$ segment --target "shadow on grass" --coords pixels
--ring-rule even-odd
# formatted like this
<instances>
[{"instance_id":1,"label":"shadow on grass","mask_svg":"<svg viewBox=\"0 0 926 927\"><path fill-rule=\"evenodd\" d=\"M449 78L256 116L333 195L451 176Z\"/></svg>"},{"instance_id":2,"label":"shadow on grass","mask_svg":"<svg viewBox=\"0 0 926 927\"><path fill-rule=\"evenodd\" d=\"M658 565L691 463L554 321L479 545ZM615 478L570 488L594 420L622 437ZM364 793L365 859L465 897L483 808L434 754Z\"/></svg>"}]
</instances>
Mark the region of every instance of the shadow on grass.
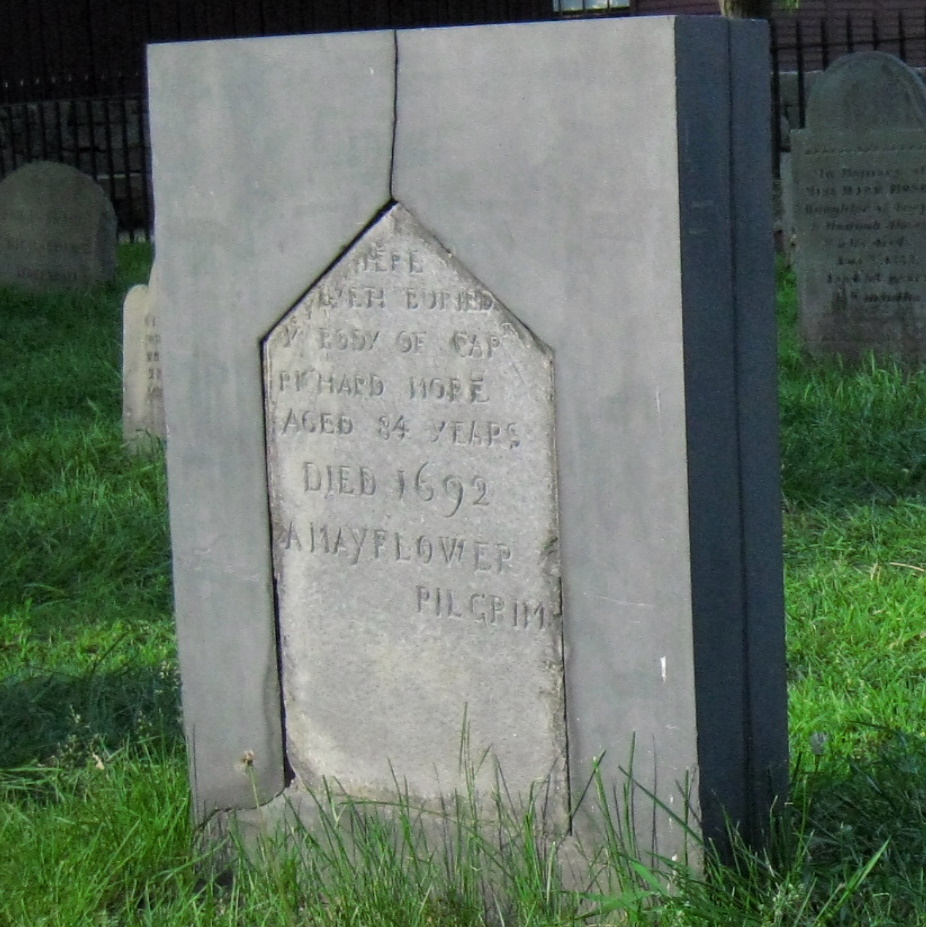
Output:
<instances>
[{"instance_id":1,"label":"shadow on grass","mask_svg":"<svg viewBox=\"0 0 926 927\"><path fill-rule=\"evenodd\" d=\"M857 759L820 757L814 768L797 774L794 785L794 802L804 807L807 838L805 868L808 875L822 882L834 880L835 875L863 864L883 848L883 853L869 875L860 897L867 923L894 925L919 923L926 901L926 874L923 863L926 858L926 735L905 733L885 727L880 729L880 747Z\"/></svg>"},{"instance_id":2,"label":"shadow on grass","mask_svg":"<svg viewBox=\"0 0 926 927\"><path fill-rule=\"evenodd\" d=\"M127 666L114 671L22 676L7 678L0 685L0 753L3 768L10 770L39 764L69 766L82 765L95 754L114 752L128 743L142 740L162 745L167 753L182 748L178 684L172 668Z\"/></svg>"},{"instance_id":3,"label":"shadow on grass","mask_svg":"<svg viewBox=\"0 0 926 927\"><path fill-rule=\"evenodd\" d=\"M926 371L907 371L892 362L879 362L870 356L866 362L851 368L836 359L815 361L802 356L799 363L781 365L780 402L783 495L790 504L839 506L863 503L891 503L904 499L926 497Z\"/></svg>"},{"instance_id":4,"label":"shadow on grass","mask_svg":"<svg viewBox=\"0 0 926 927\"><path fill-rule=\"evenodd\" d=\"M926 496L926 370L905 368L892 360L869 356L859 363L849 364L839 357L813 358L804 350L798 330L798 308L794 271L778 264L779 394L783 494L789 506L824 505L838 509L853 504L887 503Z\"/></svg>"}]
</instances>

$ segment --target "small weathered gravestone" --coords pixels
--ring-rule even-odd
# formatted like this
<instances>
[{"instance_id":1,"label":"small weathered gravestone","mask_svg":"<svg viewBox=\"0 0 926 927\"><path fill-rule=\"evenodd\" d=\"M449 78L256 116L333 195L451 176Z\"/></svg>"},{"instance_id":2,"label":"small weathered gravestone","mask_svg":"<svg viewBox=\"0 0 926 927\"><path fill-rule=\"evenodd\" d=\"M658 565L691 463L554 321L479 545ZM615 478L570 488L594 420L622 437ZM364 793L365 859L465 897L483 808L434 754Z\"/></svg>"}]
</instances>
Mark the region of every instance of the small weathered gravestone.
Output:
<instances>
[{"instance_id":1,"label":"small weathered gravestone","mask_svg":"<svg viewBox=\"0 0 926 927\"><path fill-rule=\"evenodd\" d=\"M883 52L867 51L840 57L814 85L808 104L805 129L792 132L794 201L797 248L796 259L802 336L810 351L820 354L836 353L855 361L870 351L914 364L926 363L926 88L917 74L898 59Z\"/></svg>"},{"instance_id":2,"label":"small weathered gravestone","mask_svg":"<svg viewBox=\"0 0 926 927\"><path fill-rule=\"evenodd\" d=\"M60 163L37 161L23 166L0 181L0 285L11 284L37 290L80 288L111 280L116 268L116 218L112 205L101 188L89 177L72 167Z\"/></svg>"},{"instance_id":3,"label":"small weathered gravestone","mask_svg":"<svg viewBox=\"0 0 926 927\"><path fill-rule=\"evenodd\" d=\"M140 451L150 449L166 437L164 413L162 373L160 355L160 330L156 264L152 269L148 284L134 285L126 295L123 306L123 431L128 449Z\"/></svg>"},{"instance_id":4,"label":"small weathered gravestone","mask_svg":"<svg viewBox=\"0 0 926 927\"><path fill-rule=\"evenodd\" d=\"M601 849L594 778L619 821L631 819L642 850L680 859L688 842L686 816L707 837L723 837L727 817L758 841L785 786L788 765L778 475L767 33L763 24L698 17L635 18L151 46L149 64L174 576L184 710L197 819L250 836L300 816L308 829L318 826L316 796L428 808L469 787L480 801L498 786L504 800L536 800L547 833L567 848Z\"/></svg>"}]
</instances>

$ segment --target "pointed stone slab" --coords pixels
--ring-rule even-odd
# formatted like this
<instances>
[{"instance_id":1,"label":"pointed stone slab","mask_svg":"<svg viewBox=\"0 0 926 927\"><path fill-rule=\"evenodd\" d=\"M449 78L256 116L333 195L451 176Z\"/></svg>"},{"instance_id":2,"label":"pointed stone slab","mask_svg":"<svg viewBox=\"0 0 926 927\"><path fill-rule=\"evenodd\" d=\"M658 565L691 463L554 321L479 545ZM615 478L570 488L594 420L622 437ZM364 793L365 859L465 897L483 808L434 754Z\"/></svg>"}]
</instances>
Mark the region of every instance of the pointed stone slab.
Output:
<instances>
[{"instance_id":1,"label":"pointed stone slab","mask_svg":"<svg viewBox=\"0 0 926 927\"><path fill-rule=\"evenodd\" d=\"M532 784L551 778L554 813L563 826L568 805L552 353L398 204L381 217L278 324L265 342L264 359L269 478L288 760L303 783L317 787L323 777L337 780L353 796L395 800L397 780L426 802L463 786L458 763L464 729L475 764L487 749L499 762L509 790L526 795ZM494 770L488 762L480 772L480 786L494 785Z\"/></svg>"}]
</instances>

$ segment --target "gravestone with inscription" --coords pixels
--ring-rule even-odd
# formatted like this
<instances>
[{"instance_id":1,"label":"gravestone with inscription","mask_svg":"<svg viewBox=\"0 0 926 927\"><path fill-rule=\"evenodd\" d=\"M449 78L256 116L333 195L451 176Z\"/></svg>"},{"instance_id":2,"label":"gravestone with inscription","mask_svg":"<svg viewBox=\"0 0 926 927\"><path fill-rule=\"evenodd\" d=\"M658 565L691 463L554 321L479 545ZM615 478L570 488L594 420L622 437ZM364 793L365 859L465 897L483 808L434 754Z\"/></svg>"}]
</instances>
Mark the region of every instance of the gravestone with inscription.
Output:
<instances>
[{"instance_id":1,"label":"gravestone with inscription","mask_svg":"<svg viewBox=\"0 0 926 927\"><path fill-rule=\"evenodd\" d=\"M814 85L808 105L805 129L792 132L794 199L801 334L809 349L818 354L835 353L856 361L870 351L914 364L926 363L926 88L917 74L897 58L879 51L853 53L837 60Z\"/></svg>"},{"instance_id":2,"label":"gravestone with inscription","mask_svg":"<svg viewBox=\"0 0 926 927\"><path fill-rule=\"evenodd\" d=\"M457 756L464 715L473 743L491 744L512 789L526 794L532 783L552 776L557 818L567 820L566 751L552 354L398 204L379 220L279 323L265 344L269 476L290 762L302 781L320 788L324 776L335 778L352 793L387 799L396 787L382 756L402 758L402 775L414 795L431 793L436 771L445 788L461 788Z\"/></svg>"},{"instance_id":3,"label":"gravestone with inscription","mask_svg":"<svg viewBox=\"0 0 926 927\"><path fill-rule=\"evenodd\" d=\"M600 840L588 780L598 772L609 799L621 802L632 755L639 846L669 856L684 853L686 804L709 836L723 835L726 814L757 840L787 782L787 747L776 430L775 341L765 24L668 17L315 36L150 47L149 64L169 482L178 638L196 815L217 828L234 823L246 836L297 814L313 827L312 793L329 786L356 798L434 807L466 783L485 804L501 781L512 799L540 796L548 833L570 847ZM473 782L461 778L460 753L479 769Z\"/></svg>"},{"instance_id":4,"label":"gravestone with inscription","mask_svg":"<svg viewBox=\"0 0 926 927\"><path fill-rule=\"evenodd\" d=\"M160 357L160 332L156 264L152 269L148 284L134 285L126 295L123 306L123 435L128 449L136 451L151 450L167 436L164 417L162 372Z\"/></svg>"},{"instance_id":5,"label":"gravestone with inscription","mask_svg":"<svg viewBox=\"0 0 926 927\"><path fill-rule=\"evenodd\" d=\"M89 177L69 165L40 161L26 164L0 181L0 285L11 284L37 290L52 290L84 287L111 280L116 269L116 219L112 205L100 187Z\"/></svg>"}]
</instances>

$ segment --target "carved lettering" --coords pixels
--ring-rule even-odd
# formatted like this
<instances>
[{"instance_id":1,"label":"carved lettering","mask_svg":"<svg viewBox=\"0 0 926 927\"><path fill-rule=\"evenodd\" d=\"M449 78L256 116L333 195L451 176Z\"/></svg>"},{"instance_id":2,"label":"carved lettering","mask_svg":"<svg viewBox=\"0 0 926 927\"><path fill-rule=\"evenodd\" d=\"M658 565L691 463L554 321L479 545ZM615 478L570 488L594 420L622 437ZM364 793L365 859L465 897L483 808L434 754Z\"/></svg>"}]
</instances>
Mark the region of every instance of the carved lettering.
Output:
<instances>
[{"instance_id":1,"label":"carved lettering","mask_svg":"<svg viewBox=\"0 0 926 927\"><path fill-rule=\"evenodd\" d=\"M566 799L561 596L558 559L552 359L549 351L399 205L379 219L266 337L264 355L269 489L289 759L305 782L326 774L351 782L359 755L383 770L364 780L365 793L392 789L384 753L420 764L401 773L422 796L436 767L455 776L459 730L428 730L434 754L419 761L420 749L404 748L400 734L417 718L469 718L477 741L501 745L517 768L531 771L523 787L553 772ZM363 698L365 713L383 716L382 728L399 730L397 744L369 743L343 715L352 699ZM518 705L493 694L500 678L523 694Z\"/></svg>"},{"instance_id":2,"label":"carved lettering","mask_svg":"<svg viewBox=\"0 0 926 927\"><path fill-rule=\"evenodd\" d=\"M320 412L313 409L301 410L290 407L282 410L282 415L278 420L278 433L282 435L304 433L324 435L336 435L342 437L352 434L353 429L353 422L350 416L331 412Z\"/></svg>"},{"instance_id":3,"label":"carved lettering","mask_svg":"<svg viewBox=\"0 0 926 927\"><path fill-rule=\"evenodd\" d=\"M297 525L295 521L289 521L279 543L288 550L296 538L300 549L310 554L329 555L352 555L349 559L354 566L361 562L407 563L457 569L474 574L481 573L499 575L508 573L517 566L511 543L450 535L415 534L378 527L350 525L336 525L314 522ZM365 495L359 491L360 483L352 483L352 475L347 471L333 474L332 487L328 495ZM375 496L372 484L368 482L366 496ZM338 483L342 478L353 491L349 492ZM306 491L325 492L324 474L321 488ZM348 542L351 538L357 541L356 552ZM311 479L314 486L317 476L313 472ZM361 542L367 539L370 543L365 548ZM303 549L302 538L307 541Z\"/></svg>"},{"instance_id":4,"label":"carved lettering","mask_svg":"<svg viewBox=\"0 0 926 927\"><path fill-rule=\"evenodd\" d=\"M455 331L451 339L451 344L453 351L461 356L475 360L491 359L493 355L501 348L502 341L498 335L492 334L487 335L481 332Z\"/></svg>"},{"instance_id":5,"label":"carved lettering","mask_svg":"<svg viewBox=\"0 0 926 927\"><path fill-rule=\"evenodd\" d=\"M517 630L542 630L546 623L561 616L551 604L536 600L519 600L483 591L474 592L467 595L450 588L419 585L415 587L416 609L419 614L432 615L437 618L453 618L470 620L484 625Z\"/></svg>"},{"instance_id":6,"label":"carved lettering","mask_svg":"<svg viewBox=\"0 0 926 927\"><path fill-rule=\"evenodd\" d=\"M409 382L409 398L413 400L424 400L445 401L449 403L485 403L489 401L486 391L485 379L481 373L469 376L468 380L455 377L410 377Z\"/></svg>"},{"instance_id":7,"label":"carved lettering","mask_svg":"<svg viewBox=\"0 0 926 927\"><path fill-rule=\"evenodd\" d=\"M889 128L862 134L819 130L833 142L827 145L811 127L794 134L796 255L803 336L813 351L838 353L857 360L869 351L918 362L926 360L926 143L926 129L894 131Z\"/></svg>"},{"instance_id":8,"label":"carved lettering","mask_svg":"<svg viewBox=\"0 0 926 927\"><path fill-rule=\"evenodd\" d=\"M305 492L319 492L329 496L337 494L345 495L372 496L376 494L376 480L374 472L369 467L349 465L321 465L311 461L305 461L303 465L304 488Z\"/></svg>"},{"instance_id":9,"label":"carved lettering","mask_svg":"<svg viewBox=\"0 0 926 927\"><path fill-rule=\"evenodd\" d=\"M319 347L325 350L364 352L373 350L380 336L380 331L354 328L348 330L321 328L318 331Z\"/></svg>"},{"instance_id":10,"label":"carved lettering","mask_svg":"<svg viewBox=\"0 0 926 927\"><path fill-rule=\"evenodd\" d=\"M518 423L502 423L490 421L455 421L441 420L430 424L431 429L430 440L432 444L440 443L463 447L490 448L501 447L510 451L521 447Z\"/></svg>"}]
</instances>

